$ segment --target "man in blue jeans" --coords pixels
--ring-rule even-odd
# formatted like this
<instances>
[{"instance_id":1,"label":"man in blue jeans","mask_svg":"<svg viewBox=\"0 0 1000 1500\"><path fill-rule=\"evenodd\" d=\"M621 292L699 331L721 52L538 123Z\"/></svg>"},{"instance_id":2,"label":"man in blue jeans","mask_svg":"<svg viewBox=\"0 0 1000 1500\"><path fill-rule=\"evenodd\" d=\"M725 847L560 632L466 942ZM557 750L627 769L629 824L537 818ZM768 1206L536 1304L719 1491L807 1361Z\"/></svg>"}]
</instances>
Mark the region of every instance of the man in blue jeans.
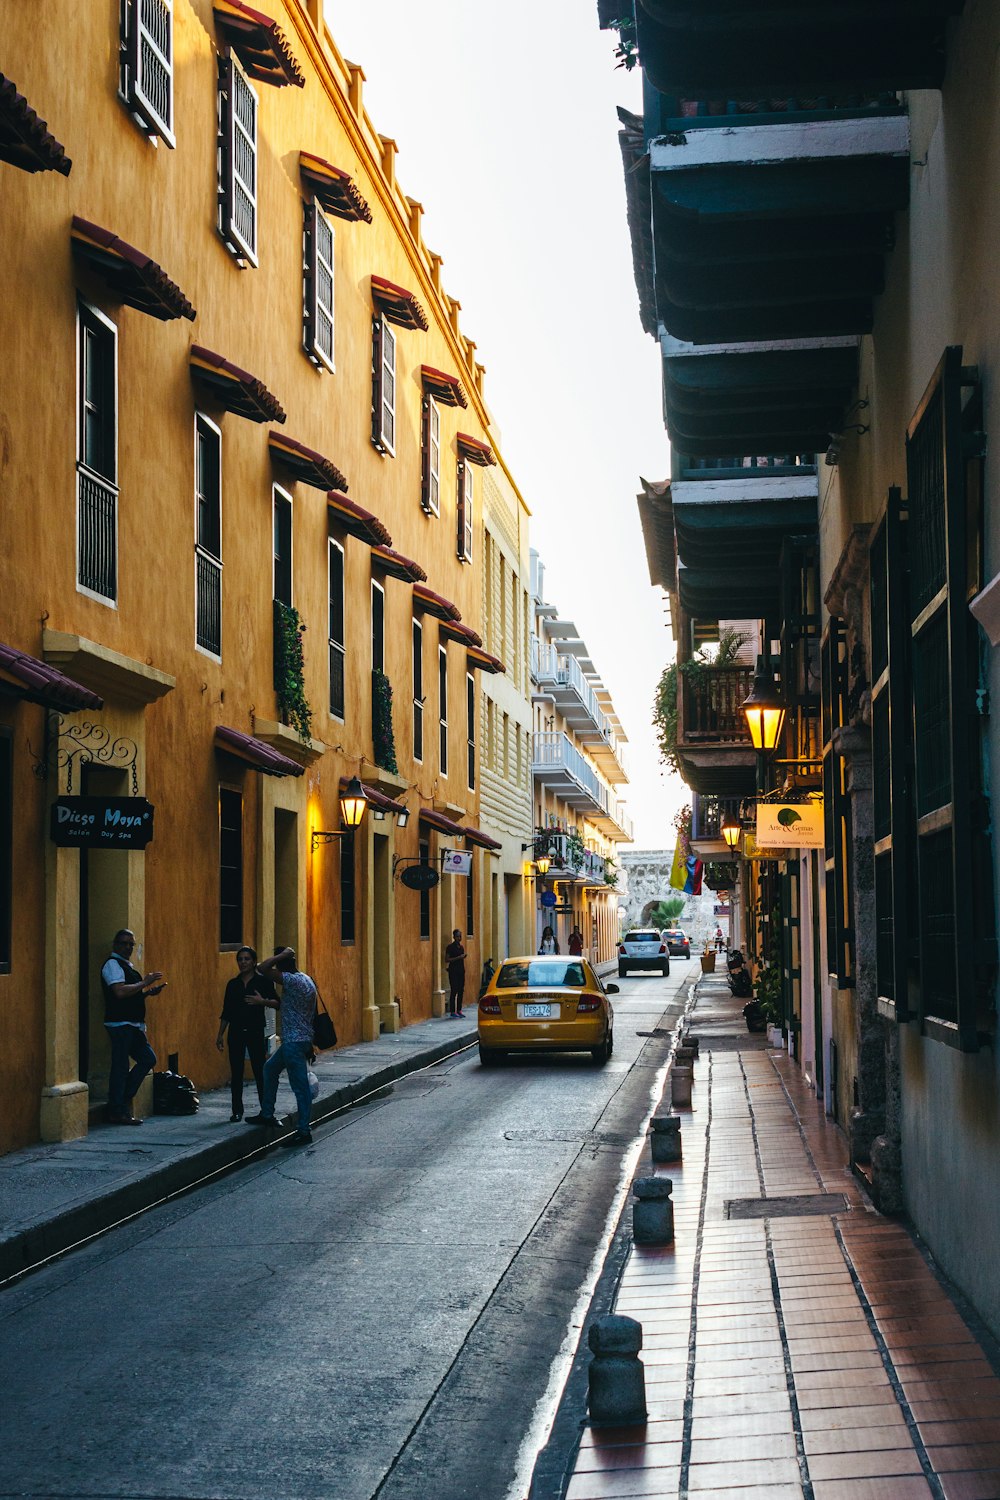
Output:
<instances>
[{"instance_id":1,"label":"man in blue jeans","mask_svg":"<svg viewBox=\"0 0 1000 1500\"><path fill-rule=\"evenodd\" d=\"M112 1124L137 1126L143 1122L133 1116L131 1103L143 1080L156 1064L156 1057L146 1038L145 997L160 993L165 985L162 974L157 971L143 975L132 966L131 959L135 944L134 933L123 928L115 935L111 955L102 967L101 978L105 1001L105 1025L111 1045L111 1059L108 1088L107 1120ZM135 1065L129 1070L130 1057Z\"/></svg>"},{"instance_id":2,"label":"man in blue jeans","mask_svg":"<svg viewBox=\"0 0 1000 1500\"><path fill-rule=\"evenodd\" d=\"M269 1005L280 1010L281 1044L263 1068L263 1098L260 1113L246 1117L248 1123L260 1123L272 1129L282 1128L274 1113L279 1077L285 1070L298 1107L298 1126L295 1134L281 1144L288 1148L312 1143L310 1130L311 1094L308 1079L308 1063L313 1050L313 1026L316 1010L318 990L314 980L297 968L295 950L285 947L258 965L259 972L282 987L281 1000L276 1002L248 993L245 998L249 1005Z\"/></svg>"}]
</instances>

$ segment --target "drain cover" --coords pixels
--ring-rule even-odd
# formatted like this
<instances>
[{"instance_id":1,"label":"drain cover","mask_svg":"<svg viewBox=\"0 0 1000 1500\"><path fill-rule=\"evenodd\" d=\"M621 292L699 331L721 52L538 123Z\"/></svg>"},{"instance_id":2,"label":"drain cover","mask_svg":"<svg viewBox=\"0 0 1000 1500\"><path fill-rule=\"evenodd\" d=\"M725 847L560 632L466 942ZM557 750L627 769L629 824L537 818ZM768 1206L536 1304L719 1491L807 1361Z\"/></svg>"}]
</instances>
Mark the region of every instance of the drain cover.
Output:
<instances>
[{"instance_id":1,"label":"drain cover","mask_svg":"<svg viewBox=\"0 0 1000 1500\"><path fill-rule=\"evenodd\" d=\"M584 1131L535 1129L533 1130L508 1130L504 1132L504 1139L511 1142L589 1144L621 1146L632 1145L634 1136L601 1131Z\"/></svg>"},{"instance_id":2,"label":"drain cover","mask_svg":"<svg viewBox=\"0 0 1000 1500\"><path fill-rule=\"evenodd\" d=\"M635 1034L640 1037L669 1037L673 1034L671 1030L666 1028L657 1027L651 1030L637 1030Z\"/></svg>"},{"instance_id":3,"label":"drain cover","mask_svg":"<svg viewBox=\"0 0 1000 1500\"><path fill-rule=\"evenodd\" d=\"M848 1211L849 1205L845 1196L839 1192L787 1197L759 1198L728 1200L725 1204L725 1214L728 1219L784 1218L802 1216L828 1216Z\"/></svg>"}]
</instances>

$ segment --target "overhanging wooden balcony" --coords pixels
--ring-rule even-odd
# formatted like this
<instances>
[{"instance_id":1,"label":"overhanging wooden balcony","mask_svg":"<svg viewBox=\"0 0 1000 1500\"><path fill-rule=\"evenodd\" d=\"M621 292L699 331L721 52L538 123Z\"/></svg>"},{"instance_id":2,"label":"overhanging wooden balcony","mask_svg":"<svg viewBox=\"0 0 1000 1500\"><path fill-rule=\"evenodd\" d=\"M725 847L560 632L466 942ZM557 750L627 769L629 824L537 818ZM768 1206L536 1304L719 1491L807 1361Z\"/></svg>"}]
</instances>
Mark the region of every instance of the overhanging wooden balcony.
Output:
<instances>
[{"instance_id":1,"label":"overhanging wooden balcony","mask_svg":"<svg viewBox=\"0 0 1000 1500\"><path fill-rule=\"evenodd\" d=\"M755 784L756 760L742 706L752 687L753 669L748 665L703 668L696 676L679 673L677 752L685 782L696 792L722 797L738 797L752 793Z\"/></svg>"}]
</instances>

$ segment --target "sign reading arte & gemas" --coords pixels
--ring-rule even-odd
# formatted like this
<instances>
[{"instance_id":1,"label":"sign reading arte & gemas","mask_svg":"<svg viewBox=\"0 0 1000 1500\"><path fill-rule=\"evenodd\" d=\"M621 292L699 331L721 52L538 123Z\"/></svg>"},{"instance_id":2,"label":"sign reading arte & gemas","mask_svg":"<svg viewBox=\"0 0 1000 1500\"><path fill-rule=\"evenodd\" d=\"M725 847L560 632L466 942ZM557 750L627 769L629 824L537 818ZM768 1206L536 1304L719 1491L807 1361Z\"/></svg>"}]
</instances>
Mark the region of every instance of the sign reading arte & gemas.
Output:
<instances>
[{"instance_id":1,"label":"sign reading arte & gemas","mask_svg":"<svg viewBox=\"0 0 1000 1500\"><path fill-rule=\"evenodd\" d=\"M85 796L64 796L56 799L52 805L50 831L52 840L57 846L117 849L144 849L153 837L153 806L144 798Z\"/></svg>"},{"instance_id":2,"label":"sign reading arte & gemas","mask_svg":"<svg viewBox=\"0 0 1000 1500\"><path fill-rule=\"evenodd\" d=\"M758 845L774 849L809 848L823 848L825 842L823 801L820 797L806 802L787 803L775 802L758 802L756 808L756 838Z\"/></svg>"}]
</instances>

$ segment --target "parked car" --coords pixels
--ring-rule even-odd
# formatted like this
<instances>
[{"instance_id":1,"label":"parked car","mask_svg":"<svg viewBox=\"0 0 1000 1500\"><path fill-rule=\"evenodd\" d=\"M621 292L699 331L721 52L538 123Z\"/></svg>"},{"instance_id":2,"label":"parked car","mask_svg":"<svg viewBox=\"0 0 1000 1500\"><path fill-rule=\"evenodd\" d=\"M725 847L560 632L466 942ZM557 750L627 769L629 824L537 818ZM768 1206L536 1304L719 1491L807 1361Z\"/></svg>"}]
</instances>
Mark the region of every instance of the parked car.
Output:
<instances>
[{"instance_id":1,"label":"parked car","mask_svg":"<svg viewBox=\"0 0 1000 1500\"><path fill-rule=\"evenodd\" d=\"M569 1051L588 1050L599 1067L607 1062L613 1052L613 1009L607 996L618 993L616 984L604 985L588 961L578 957L529 956L506 959L491 979L478 1005L478 1040L481 1065L490 1066L509 1052Z\"/></svg>"},{"instance_id":2,"label":"parked car","mask_svg":"<svg viewBox=\"0 0 1000 1500\"><path fill-rule=\"evenodd\" d=\"M685 932L680 929L664 930L662 935L667 945L668 953L690 958L691 954L690 940Z\"/></svg>"},{"instance_id":3,"label":"parked car","mask_svg":"<svg viewBox=\"0 0 1000 1500\"><path fill-rule=\"evenodd\" d=\"M627 977L630 970L657 970L664 976L670 975L668 948L658 929L645 929L626 932L619 946L618 959L618 977Z\"/></svg>"}]
</instances>

